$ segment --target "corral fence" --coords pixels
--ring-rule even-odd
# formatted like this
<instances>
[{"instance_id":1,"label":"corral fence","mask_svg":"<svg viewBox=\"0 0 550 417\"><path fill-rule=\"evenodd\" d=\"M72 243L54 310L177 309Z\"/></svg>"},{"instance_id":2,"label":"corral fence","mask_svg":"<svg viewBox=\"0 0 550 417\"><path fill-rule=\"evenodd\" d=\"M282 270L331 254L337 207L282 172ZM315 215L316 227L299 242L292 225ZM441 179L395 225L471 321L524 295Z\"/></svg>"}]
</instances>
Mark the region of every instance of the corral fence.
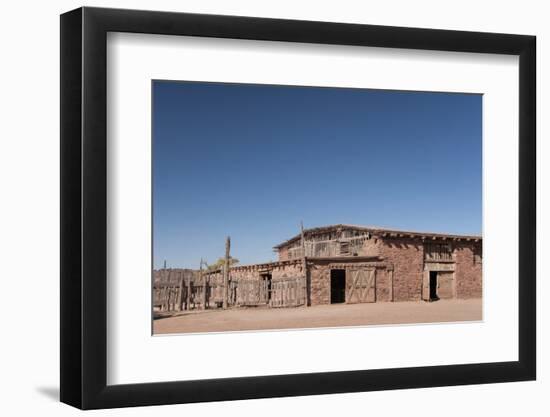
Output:
<instances>
[{"instance_id":1,"label":"corral fence","mask_svg":"<svg viewBox=\"0 0 550 417\"><path fill-rule=\"evenodd\" d=\"M251 306L266 305L272 307L292 307L304 305L306 293L305 278L301 277L294 277L275 280L263 279L257 281L245 280L234 280L230 282L229 304L235 306Z\"/></svg>"},{"instance_id":2,"label":"corral fence","mask_svg":"<svg viewBox=\"0 0 550 417\"><path fill-rule=\"evenodd\" d=\"M293 277L274 280L261 278L257 280L237 279L229 281L228 292L228 306L234 307L243 306L295 307L305 305L306 295L306 283L304 277ZM164 281L158 281L153 284L153 306L155 310L165 312L201 309L222 308L224 293L223 283L212 281L205 277L201 280L182 279L178 282Z\"/></svg>"},{"instance_id":3,"label":"corral fence","mask_svg":"<svg viewBox=\"0 0 550 417\"><path fill-rule=\"evenodd\" d=\"M220 307L223 300L223 285L212 283L196 283L191 280L184 280L180 283L168 282L155 282L153 286L153 308L158 311L181 311L185 310L213 308Z\"/></svg>"},{"instance_id":4,"label":"corral fence","mask_svg":"<svg viewBox=\"0 0 550 417\"><path fill-rule=\"evenodd\" d=\"M306 282L304 277L298 277L296 278L290 278L274 281L271 283L270 306L275 307L294 307L306 304L305 303L306 297Z\"/></svg>"}]
</instances>

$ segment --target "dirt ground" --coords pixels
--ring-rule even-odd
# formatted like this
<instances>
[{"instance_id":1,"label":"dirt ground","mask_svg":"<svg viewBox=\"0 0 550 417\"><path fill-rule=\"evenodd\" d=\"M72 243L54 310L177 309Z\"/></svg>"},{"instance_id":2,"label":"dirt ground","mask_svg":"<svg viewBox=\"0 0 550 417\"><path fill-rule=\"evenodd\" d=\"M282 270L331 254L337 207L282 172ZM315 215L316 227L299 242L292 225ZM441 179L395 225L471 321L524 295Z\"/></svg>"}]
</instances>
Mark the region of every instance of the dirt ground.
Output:
<instances>
[{"instance_id":1,"label":"dirt ground","mask_svg":"<svg viewBox=\"0 0 550 417\"><path fill-rule=\"evenodd\" d=\"M471 299L469 300L441 300L429 303L423 302L370 303L360 304L343 304L293 308L238 308L227 310L215 310L182 312L172 316L155 319L153 324L154 334L211 332L306 328L394 324L473 321L478 321L482 319L482 299Z\"/></svg>"}]
</instances>

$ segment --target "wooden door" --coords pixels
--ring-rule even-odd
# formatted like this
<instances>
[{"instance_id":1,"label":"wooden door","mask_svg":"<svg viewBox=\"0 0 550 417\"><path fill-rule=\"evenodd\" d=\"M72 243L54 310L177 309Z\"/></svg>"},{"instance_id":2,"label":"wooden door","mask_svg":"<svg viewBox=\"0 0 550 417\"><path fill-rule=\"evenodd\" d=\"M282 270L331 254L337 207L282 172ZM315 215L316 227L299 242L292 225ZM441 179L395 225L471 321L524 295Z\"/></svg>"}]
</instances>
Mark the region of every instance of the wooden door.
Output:
<instances>
[{"instance_id":1,"label":"wooden door","mask_svg":"<svg viewBox=\"0 0 550 417\"><path fill-rule=\"evenodd\" d=\"M453 284L453 279L454 273L451 271L439 271L438 274L438 285L437 294L440 299L452 299L454 295Z\"/></svg>"},{"instance_id":2,"label":"wooden door","mask_svg":"<svg viewBox=\"0 0 550 417\"><path fill-rule=\"evenodd\" d=\"M357 303L376 302L376 269L361 269L359 270L348 270L349 275L348 293L346 299L346 303Z\"/></svg>"}]
</instances>

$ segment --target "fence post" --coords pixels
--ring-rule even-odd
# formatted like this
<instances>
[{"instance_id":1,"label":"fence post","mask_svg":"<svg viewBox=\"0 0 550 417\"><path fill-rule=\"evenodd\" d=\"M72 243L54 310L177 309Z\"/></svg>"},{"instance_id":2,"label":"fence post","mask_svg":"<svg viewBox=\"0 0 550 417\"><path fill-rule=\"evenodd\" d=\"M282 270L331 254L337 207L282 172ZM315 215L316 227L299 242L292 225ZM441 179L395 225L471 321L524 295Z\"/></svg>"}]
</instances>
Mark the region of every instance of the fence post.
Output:
<instances>
[{"instance_id":1,"label":"fence post","mask_svg":"<svg viewBox=\"0 0 550 417\"><path fill-rule=\"evenodd\" d=\"M191 289L191 277L189 277L189 278L187 281L187 285L186 310L190 310Z\"/></svg>"},{"instance_id":2,"label":"fence post","mask_svg":"<svg viewBox=\"0 0 550 417\"><path fill-rule=\"evenodd\" d=\"M207 297L206 292L207 291L206 284L206 277L203 273L203 268L202 270L203 264L203 260L201 257L200 264L200 268L199 272L200 282L201 282L203 287L202 300L202 309L205 310L206 308L206 301Z\"/></svg>"},{"instance_id":3,"label":"fence post","mask_svg":"<svg viewBox=\"0 0 550 417\"><path fill-rule=\"evenodd\" d=\"M224 282L223 303L223 309L227 309L228 305L228 297L229 293L228 289L229 279L230 252L230 238L229 236L226 238L225 251L224 277L223 275Z\"/></svg>"},{"instance_id":4,"label":"fence post","mask_svg":"<svg viewBox=\"0 0 550 417\"><path fill-rule=\"evenodd\" d=\"M304 232L303 221L301 221L301 237L302 259L302 264L304 279L305 288L305 292L304 296L305 298L304 302L304 306L307 307L309 306L309 290L308 279L307 262L305 246L305 239Z\"/></svg>"},{"instance_id":5,"label":"fence post","mask_svg":"<svg viewBox=\"0 0 550 417\"><path fill-rule=\"evenodd\" d=\"M178 307L179 311L183 311L185 309L183 308L184 302L184 296L183 298L184 286L185 282L184 281L184 271L181 271L180 274L179 286L178 303Z\"/></svg>"}]
</instances>

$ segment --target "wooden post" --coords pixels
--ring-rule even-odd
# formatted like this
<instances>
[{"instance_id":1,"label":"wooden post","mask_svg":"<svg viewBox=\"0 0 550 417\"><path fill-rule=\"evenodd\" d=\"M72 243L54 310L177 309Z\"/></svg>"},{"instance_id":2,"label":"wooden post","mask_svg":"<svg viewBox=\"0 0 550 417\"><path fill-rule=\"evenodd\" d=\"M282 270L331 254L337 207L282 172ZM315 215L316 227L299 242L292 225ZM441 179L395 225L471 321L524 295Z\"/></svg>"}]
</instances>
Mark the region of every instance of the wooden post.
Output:
<instances>
[{"instance_id":1,"label":"wooden post","mask_svg":"<svg viewBox=\"0 0 550 417\"><path fill-rule=\"evenodd\" d=\"M192 277L188 277L190 278L187 281L187 289L186 306L186 310L190 310L191 289L191 281Z\"/></svg>"},{"instance_id":2,"label":"wooden post","mask_svg":"<svg viewBox=\"0 0 550 417\"><path fill-rule=\"evenodd\" d=\"M309 302L309 290L308 279L307 262L305 244L305 240L303 222L302 220L300 225L301 229L301 237L302 259L302 265L304 277L305 291L305 298L304 303L305 307L308 307L310 303Z\"/></svg>"},{"instance_id":3,"label":"wooden post","mask_svg":"<svg viewBox=\"0 0 550 417\"><path fill-rule=\"evenodd\" d=\"M169 292L169 288L166 284L163 288L163 300L164 305L163 309L164 311L168 311Z\"/></svg>"},{"instance_id":4,"label":"wooden post","mask_svg":"<svg viewBox=\"0 0 550 417\"><path fill-rule=\"evenodd\" d=\"M228 289L229 281L230 254L230 239L229 235L226 239L225 250L225 261L223 275L224 282L223 297L223 309L227 309L228 305L228 297L229 293Z\"/></svg>"},{"instance_id":5,"label":"wooden post","mask_svg":"<svg viewBox=\"0 0 550 417\"><path fill-rule=\"evenodd\" d=\"M200 283L201 281L203 287L202 300L202 309L205 310L206 308L206 301L207 297L206 293L207 289L206 280L206 276L204 275L203 277L203 268L202 270L203 264L203 260L201 257L200 263L200 267L199 271Z\"/></svg>"},{"instance_id":6,"label":"wooden post","mask_svg":"<svg viewBox=\"0 0 550 417\"><path fill-rule=\"evenodd\" d=\"M184 279L184 271L181 271L180 275L179 284L178 306L179 311L183 311L184 309L184 300L183 295L185 282Z\"/></svg>"},{"instance_id":7,"label":"wooden post","mask_svg":"<svg viewBox=\"0 0 550 417\"><path fill-rule=\"evenodd\" d=\"M170 311L170 282L169 280L170 276L167 272L165 284L166 286L166 310L169 311Z\"/></svg>"},{"instance_id":8,"label":"wooden post","mask_svg":"<svg viewBox=\"0 0 550 417\"><path fill-rule=\"evenodd\" d=\"M166 265L166 261L164 261L163 280L164 278L163 305L163 310L165 311L169 310L169 293L167 285L168 281L168 279L166 275L167 274Z\"/></svg>"}]
</instances>

